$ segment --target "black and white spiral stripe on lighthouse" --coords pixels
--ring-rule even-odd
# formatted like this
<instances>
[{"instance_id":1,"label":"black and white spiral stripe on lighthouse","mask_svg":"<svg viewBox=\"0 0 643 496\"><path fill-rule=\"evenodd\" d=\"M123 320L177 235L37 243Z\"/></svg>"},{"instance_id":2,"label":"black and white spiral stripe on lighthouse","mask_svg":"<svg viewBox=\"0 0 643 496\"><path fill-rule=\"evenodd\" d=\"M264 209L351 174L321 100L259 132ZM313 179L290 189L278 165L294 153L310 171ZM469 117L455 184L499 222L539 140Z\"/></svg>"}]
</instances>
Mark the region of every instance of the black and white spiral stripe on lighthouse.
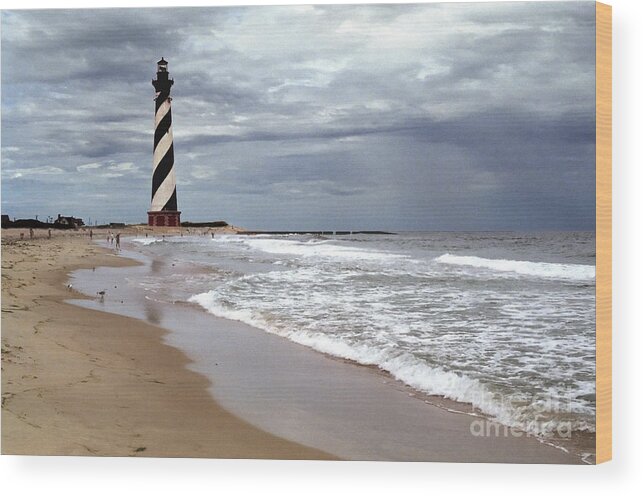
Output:
<instances>
[{"instance_id":1,"label":"black and white spiral stripe on lighthouse","mask_svg":"<svg viewBox=\"0 0 643 496\"><path fill-rule=\"evenodd\" d=\"M162 58L157 64L157 78L151 82L156 90L155 107L155 125L153 162L152 195L151 209L148 213L148 225L153 226L180 226L180 213L177 207L176 180L174 170L174 157L170 90L174 82L169 77L167 62Z\"/></svg>"}]
</instances>

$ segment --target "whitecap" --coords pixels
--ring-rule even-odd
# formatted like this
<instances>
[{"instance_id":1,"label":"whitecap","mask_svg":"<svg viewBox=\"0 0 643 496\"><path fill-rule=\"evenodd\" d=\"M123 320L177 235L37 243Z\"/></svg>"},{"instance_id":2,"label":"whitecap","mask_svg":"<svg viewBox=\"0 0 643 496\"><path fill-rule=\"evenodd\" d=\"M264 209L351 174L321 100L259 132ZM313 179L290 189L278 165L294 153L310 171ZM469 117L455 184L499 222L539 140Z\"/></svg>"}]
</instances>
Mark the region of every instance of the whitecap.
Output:
<instances>
[{"instance_id":1,"label":"whitecap","mask_svg":"<svg viewBox=\"0 0 643 496\"><path fill-rule=\"evenodd\" d=\"M504 272L509 272L527 276L536 277L582 281L591 281L595 279L595 266L589 265L520 261L516 260L496 259L488 259L475 256L460 256L447 253L435 258L435 261L439 263L472 267Z\"/></svg>"}]
</instances>

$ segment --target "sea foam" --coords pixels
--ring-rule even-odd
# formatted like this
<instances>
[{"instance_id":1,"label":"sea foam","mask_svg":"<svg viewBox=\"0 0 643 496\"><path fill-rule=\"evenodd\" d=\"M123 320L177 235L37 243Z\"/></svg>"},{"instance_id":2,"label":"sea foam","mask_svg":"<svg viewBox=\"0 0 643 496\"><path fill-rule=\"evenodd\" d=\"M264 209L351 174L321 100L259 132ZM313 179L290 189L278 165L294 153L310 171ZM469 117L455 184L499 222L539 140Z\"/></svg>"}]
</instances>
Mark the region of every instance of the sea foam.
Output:
<instances>
[{"instance_id":1,"label":"sea foam","mask_svg":"<svg viewBox=\"0 0 643 496\"><path fill-rule=\"evenodd\" d=\"M282 255L293 255L305 257L334 258L338 258L352 260L369 260L373 261L378 260L382 261L406 258L406 256L388 252L343 246L335 243L330 240L314 240L302 241L285 239L247 238L240 241L250 248L268 253Z\"/></svg>"},{"instance_id":2,"label":"sea foam","mask_svg":"<svg viewBox=\"0 0 643 496\"><path fill-rule=\"evenodd\" d=\"M526 276L583 281L591 281L595 279L595 267L588 265L555 263L535 262L511 260L499 259L490 259L473 256L462 256L446 253L436 258L434 261L445 264L466 266L486 269L503 272L510 272Z\"/></svg>"},{"instance_id":3,"label":"sea foam","mask_svg":"<svg viewBox=\"0 0 643 496\"><path fill-rule=\"evenodd\" d=\"M157 242L161 242L162 240L154 238L134 238L130 241L146 246L147 246Z\"/></svg>"}]
</instances>

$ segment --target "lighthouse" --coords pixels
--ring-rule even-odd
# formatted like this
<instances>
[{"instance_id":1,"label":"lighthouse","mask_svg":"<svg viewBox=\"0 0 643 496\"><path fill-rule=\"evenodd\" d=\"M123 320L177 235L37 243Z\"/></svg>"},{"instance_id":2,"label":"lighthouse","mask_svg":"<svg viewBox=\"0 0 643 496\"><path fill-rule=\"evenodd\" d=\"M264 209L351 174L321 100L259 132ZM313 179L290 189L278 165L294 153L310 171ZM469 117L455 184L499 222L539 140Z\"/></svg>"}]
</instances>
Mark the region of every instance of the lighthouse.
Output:
<instances>
[{"instance_id":1,"label":"lighthouse","mask_svg":"<svg viewBox=\"0 0 643 496\"><path fill-rule=\"evenodd\" d=\"M148 226L159 226L180 227L180 212L177 207L176 178L175 180L170 90L175 81L169 79L168 62L162 58L157 64L156 80L151 81L156 91L155 102L155 124L153 158L152 191L151 209L148 213Z\"/></svg>"}]
</instances>

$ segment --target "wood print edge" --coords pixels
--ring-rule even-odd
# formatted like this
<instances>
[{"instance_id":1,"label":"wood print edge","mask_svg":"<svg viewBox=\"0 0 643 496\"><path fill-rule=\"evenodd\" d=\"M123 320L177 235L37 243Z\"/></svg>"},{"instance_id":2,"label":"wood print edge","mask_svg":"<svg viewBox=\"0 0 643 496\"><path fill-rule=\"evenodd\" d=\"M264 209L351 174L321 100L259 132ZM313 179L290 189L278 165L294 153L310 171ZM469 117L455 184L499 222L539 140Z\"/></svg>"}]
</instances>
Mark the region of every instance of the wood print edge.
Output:
<instances>
[{"instance_id":1,"label":"wood print edge","mask_svg":"<svg viewBox=\"0 0 643 496\"><path fill-rule=\"evenodd\" d=\"M612 270L612 143L612 6L596 2L596 409L596 464L612 459Z\"/></svg>"}]
</instances>

